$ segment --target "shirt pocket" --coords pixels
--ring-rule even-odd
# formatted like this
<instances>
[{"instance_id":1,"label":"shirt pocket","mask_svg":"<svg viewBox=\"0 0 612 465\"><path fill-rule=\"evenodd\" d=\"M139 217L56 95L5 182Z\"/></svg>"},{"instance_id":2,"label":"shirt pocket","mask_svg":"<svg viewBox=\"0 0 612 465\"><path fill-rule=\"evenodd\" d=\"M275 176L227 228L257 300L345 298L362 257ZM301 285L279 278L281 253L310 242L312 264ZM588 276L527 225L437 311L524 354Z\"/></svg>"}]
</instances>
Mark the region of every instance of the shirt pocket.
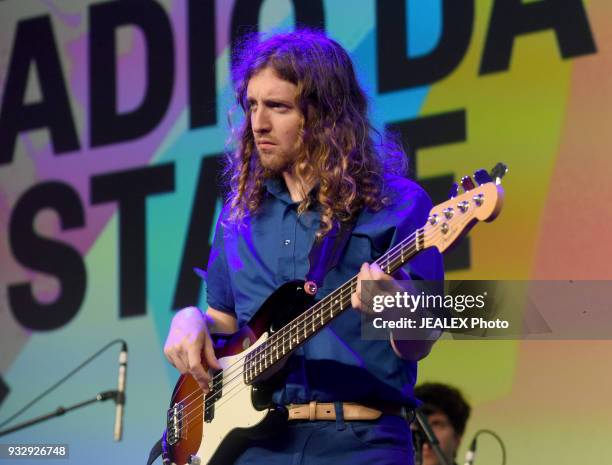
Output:
<instances>
[{"instance_id":1,"label":"shirt pocket","mask_svg":"<svg viewBox=\"0 0 612 465\"><path fill-rule=\"evenodd\" d=\"M407 422L404 418L392 415L384 415L375 422L356 422L348 421L346 422L348 429L356 440L365 445L375 448L391 448L398 449L412 453L411 433Z\"/></svg>"}]
</instances>

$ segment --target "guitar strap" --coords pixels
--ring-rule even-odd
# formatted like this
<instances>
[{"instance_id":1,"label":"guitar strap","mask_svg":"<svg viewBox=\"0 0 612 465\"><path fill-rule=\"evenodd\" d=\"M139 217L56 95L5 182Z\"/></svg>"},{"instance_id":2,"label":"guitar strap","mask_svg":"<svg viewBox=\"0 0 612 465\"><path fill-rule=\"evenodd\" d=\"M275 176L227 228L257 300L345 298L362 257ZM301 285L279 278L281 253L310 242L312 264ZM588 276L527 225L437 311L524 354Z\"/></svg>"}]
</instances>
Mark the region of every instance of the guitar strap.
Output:
<instances>
[{"instance_id":1,"label":"guitar strap","mask_svg":"<svg viewBox=\"0 0 612 465\"><path fill-rule=\"evenodd\" d=\"M338 264L355 224L354 220L346 222L341 222L339 226L335 223L331 230L321 239L315 239L309 254L309 270L306 277L305 291L312 296L316 295L317 291L322 285L324 279L328 272Z\"/></svg>"},{"instance_id":2,"label":"guitar strap","mask_svg":"<svg viewBox=\"0 0 612 465\"><path fill-rule=\"evenodd\" d=\"M161 456L163 451L162 446L162 440L164 439L159 439L155 444L151 450L149 456L147 463L147 465L152 465L152 464L157 458L157 457Z\"/></svg>"}]
</instances>

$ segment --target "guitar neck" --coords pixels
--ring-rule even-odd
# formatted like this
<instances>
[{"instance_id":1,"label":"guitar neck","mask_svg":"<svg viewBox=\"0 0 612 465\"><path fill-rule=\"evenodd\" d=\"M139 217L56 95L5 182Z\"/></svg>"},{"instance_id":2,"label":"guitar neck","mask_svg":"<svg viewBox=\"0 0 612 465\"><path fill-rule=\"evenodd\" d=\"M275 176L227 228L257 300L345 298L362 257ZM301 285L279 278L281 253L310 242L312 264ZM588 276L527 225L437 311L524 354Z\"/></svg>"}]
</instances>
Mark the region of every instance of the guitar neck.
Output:
<instances>
[{"instance_id":1,"label":"guitar neck","mask_svg":"<svg viewBox=\"0 0 612 465\"><path fill-rule=\"evenodd\" d=\"M424 248L435 247L442 253L446 250L479 221L491 221L497 217L503 204L503 190L500 184L501 179L507 170L507 166L499 162L490 174L483 170L478 170L474 175L479 186L475 187L473 180L468 176L462 179L463 193L458 195L458 185L454 184L453 192L450 199L437 205L430 210L427 222L412 234L375 261L387 274L393 273ZM355 292L357 284L357 275L314 305L277 332L247 355L245 363L245 382L249 383L271 368L314 335L347 309L351 307L351 294Z\"/></svg>"},{"instance_id":2,"label":"guitar neck","mask_svg":"<svg viewBox=\"0 0 612 465\"><path fill-rule=\"evenodd\" d=\"M355 292L357 284L357 275L308 309L284 327L275 333L255 350L247 355L245 362L245 380L248 384L283 359L317 333L333 320L351 306L351 295ZM375 262L384 271L388 274L392 274L424 248L423 229L418 229L413 234L378 258Z\"/></svg>"}]
</instances>

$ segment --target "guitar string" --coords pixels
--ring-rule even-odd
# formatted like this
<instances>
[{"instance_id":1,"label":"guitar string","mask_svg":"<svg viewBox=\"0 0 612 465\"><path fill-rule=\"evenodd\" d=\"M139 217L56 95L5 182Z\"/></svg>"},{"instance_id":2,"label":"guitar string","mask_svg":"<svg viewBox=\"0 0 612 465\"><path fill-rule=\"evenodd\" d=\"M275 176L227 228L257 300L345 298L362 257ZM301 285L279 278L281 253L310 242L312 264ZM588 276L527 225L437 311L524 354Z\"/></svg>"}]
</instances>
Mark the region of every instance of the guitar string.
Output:
<instances>
[{"instance_id":1,"label":"guitar string","mask_svg":"<svg viewBox=\"0 0 612 465\"><path fill-rule=\"evenodd\" d=\"M219 400L223 400L225 401L216 406L218 410L235 396L239 394L244 388L251 387L250 385L243 383L232 383L235 377L233 379L228 381L226 385L235 384L227 392L224 390L221 398L208 401L212 401L211 405L207 405L207 400L205 399L204 403L205 407L203 409L198 406L186 413L183 418L187 420L185 427L187 427L202 415L215 405L214 404ZM390 261L397 259L397 254L395 259L390 258L392 254L389 255L385 261L390 266ZM193 417L193 411L198 410L198 413ZM347 297L343 295L343 299ZM232 395L229 394L235 391ZM350 297L351 293L348 294Z\"/></svg>"},{"instance_id":2,"label":"guitar string","mask_svg":"<svg viewBox=\"0 0 612 465\"><path fill-rule=\"evenodd\" d=\"M236 395L241 391L240 387L249 386L241 382L235 382L236 378L241 377L244 373L244 367L236 376L226 381L225 386L230 388L223 388L223 393L221 399L228 400L232 398L231 393L237 389ZM342 308L345 304L347 307L351 296L356 287L356 277L355 277L349 281L351 283L351 287L347 289L347 286L341 286L338 290L342 292L342 294L339 298L343 301ZM208 402L212 401L211 405L206 405L204 409L201 409L199 405L188 411L183 416L184 418L188 418L188 423L192 422L192 415L193 411L197 410L199 415L201 412L203 414L213 407L216 400L209 399ZM325 312L330 316L335 313L331 307L336 303L331 299ZM191 402L183 408L185 410L195 402L203 397L203 392L198 389L199 398ZM219 407L224 404L220 404L216 407ZM317 322L319 319L317 316L316 318ZM204 403L208 403L206 399ZM214 393L212 395L214 398Z\"/></svg>"},{"instance_id":3,"label":"guitar string","mask_svg":"<svg viewBox=\"0 0 612 465\"><path fill-rule=\"evenodd\" d=\"M234 385L227 392L223 391L221 398L213 401L212 405L206 405L206 399L204 402L204 407L203 409L198 406L186 414L184 418L189 417L185 426L187 427L206 413L210 408L215 407L218 411L223 406L229 402L232 398L241 393L243 389L251 387L252 386L247 384L241 383L233 383ZM214 405L218 400L224 400L218 405ZM198 411L193 417L193 413L196 409ZM228 381L228 386L235 378L231 379L233 380ZM230 395L228 394L233 393Z\"/></svg>"},{"instance_id":4,"label":"guitar string","mask_svg":"<svg viewBox=\"0 0 612 465\"><path fill-rule=\"evenodd\" d=\"M315 313L327 305L331 305L338 298L337 294L350 284L351 291L357 277L354 276L341 286L297 317L281 330L275 333L263 344L253 351L239 358L224 370L225 374L223 372L216 375L212 378L209 384L214 386L214 382L218 380L217 376L226 376L232 373L227 370L237 369L241 371L242 366L241 362L247 357L251 356L251 360L266 350L265 346L269 347L277 343L277 339L282 339L283 349L288 339L292 338L291 329L288 333L282 330L290 326L296 326L302 324L305 318L311 318L311 321L318 317ZM408 252L402 250L418 236L419 231L418 229L374 262L378 264L378 261L389 263L391 261L404 254L409 255L413 252L412 248L416 246L417 250L419 245L411 244ZM181 388L185 380L185 378L177 385L177 390ZM193 393L180 401L185 402ZM391 259L392 254L396 257ZM329 303L325 303L326 299ZM397 253L392 253L397 250ZM380 260L386 258L385 260Z\"/></svg>"},{"instance_id":5,"label":"guitar string","mask_svg":"<svg viewBox=\"0 0 612 465\"><path fill-rule=\"evenodd\" d=\"M195 419L192 415L194 410L198 410L199 412L195 418L199 417L200 413L203 414L210 408L212 408L217 401L222 399L225 401L216 406L217 410L233 397L246 387L250 387L250 385L243 383L238 383L234 382L237 377L244 375L244 370L240 370L239 374L226 382L226 386L229 386L233 384L233 386L228 389L224 389L223 392L222 397L217 399L204 399L205 407L204 409L196 408L191 410L185 414L184 419L187 419L187 425ZM399 262L400 266L404 260L402 256L406 251L402 251L399 245L395 247L391 251L383 256L384 260L377 260L376 263L380 265L385 263L384 267L388 267L395 263L398 257L402 257ZM425 227L416 231L410 236L415 236L420 232L428 233L425 229L427 225ZM348 296L350 296L354 290L353 287L357 283L351 283ZM414 244L410 246L413 247L418 251L418 241ZM346 286L342 286L337 290L344 292ZM229 394L241 387L243 387L232 395ZM347 295L341 295L342 300L346 299ZM333 316L333 312L330 307L329 314ZM198 391L202 394L198 397L203 397L203 391ZM410 250L406 253L411 254L414 250ZM329 306L334 303L336 303L330 300ZM426 238L430 240L434 238L433 236ZM349 281L349 282L354 281L356 277ZM193 404L194 400L187 405ZM407 237L402 243L407 241ZM341 306L341 311L345 310ZM206 405L208 402L212 405ZM304 341L300 341L299 345ZM320 318L316 317L317 321ZM433 235L436 235L435 231ZM346 303L348 306L348 301ZM214 393L212 395L214 398Z\"/></svg>"},{"instance_id":6,"label":"guitar string","mask_svg":"<svg viewBox=\"0 0 612 465\"><path fill-rule=\"evenodd\" d=\"M409 255L408 259L412 257L412 253L415 248L418 252L419 242L414 242L411 246L410 250L407 252L398 246L393 248L390 252L379 258L376 262L380 265L382 265L387 268L391 266L395 267L396 263L397 262L398 267L402 265L406 261L403 256L405 251ZM232 392L232 390L241 386L245 387L245 383L237 383L238 385L234 385L228 389L224 389L222 397L224 399L229 399L228 394ZM238 374L229 380L226 381L225 385L228 386L235 383L232 382L239 376L242 376L244 373L244 369L238 370ZM349 299L344 302L347 296L343 295L341 297L342 303L340 307L340 311L344 310L343 306L347 305L348 307ZM333 312L332 308L334 304L336 304L338 299L335 299L335 301L330 300L328 305L329 309L329 314L333 316ZM316 315L309 315L311 322L310 320L309 324L315 323L314 322L315 317L317 321L317 326L318 324L319 317L315 314ZM212 404L208 406L205 409L212 408L218 399L207 399ZM351 282L351 287L348 294L351 295L357 282ZM429 232L424 229L427 225L419 230L415 231L414 235L422 232L427 233ZM196 407L187 413L186 411L185 417L189 417L193 410L200 408ZM346 286L341 286L339 289L343 294L346 289L347 291ZM304 341L300 341L299 336L295 339L296 344L300 344ZM291 331L288 336L292 337ZM203 397L202 391L199 391L198 394L201 393ZM194 402L190 402L187 407L193 403ZM400 258L399 262L397 260L399 256ZM224 404L219 404L218 408L219 407ZM270 346L266 347L270 349ZM264 353L266 348L264 347ZM432 240L428 237L427 239ZM322 325L318 327L325 326ZM214 398L214 393L212 395ZM202 396L197 396L200 398ZM251 360L248 361L251 363ZM351 280L355 281L355 279ZM319 316L323 316L322 314ZM192 393L192 395L196 393Z\"/></svg>"},{"instance_id":7,"label":"guitar string","mask_svg":"<svg viewBox=\"0 0 612 465\"><path fill-rule=\"evenodd\" d=\"M320 301L315 304L291 322L284 328L272 335L270 339L265 342L271 343L275 341L271 340L275 337L280 338L278 335L282 333L282 337L285 337L283 330L288 326L295 323L306 314L312 310L314 313L315 307L327 300L333 300L332 296L351 282L351 281L357 277L353 277L337 289ZM412 240L414 235L416 237L418 230L417 230L402 241L386 254L384 255L390 254L394 249L406 246L404 243ZM230 369L239 364L248 354L245 355L236 360L232 365L228 366L225 370ZM221 373L211 378L210 384L214 384L216 377L221 375ZM184 381L183 379L176 390L180 389Z\"/></svg>"},{"instance_id":8,"label":"guitar string","mask_svg":"<svg viewBox=\"0 0 612 465\"><path fill-rule=\"evenodd\" d=\"M408 259L412 257L412 252L416 250L418 251L419 242L415 242L417 243L411 244L409 251L401 250L405 247L400 248L399 244L386 254L378 259L376 263L383 266L388 269L389 266L393 266L398 265L398 267L402 265L406 261L403 256L405 253L409 255ZM337 290L344 294L348 289L348 296L350 296L355 289L356 283L356 276L353 279L349 281L351 283L351 287L349 290L345 285L341 287ZM237 371L237 375L230 379L225 381L225 386L230 386L237 377L242 377L244 373L244 366L241 366L239 370L235 370L234 373ZM188 407L194 402L201 399L204 394L201 390L197 390L186 397L183 401L194 395L198 395L198 399L194 400L185 406L184 409ZM323 314L317 315L313 314L311 315L305 315L311 320L307 323L310 325L313 324L316 319L317 325L321 325L317 329L323 326L318 321ZM332 309L333 305L337 304L338 298L334 299L336 300L331 299L327 305L325 305L329 308L325 311L328 311L329 315L333 316L334 311ZM238 386L233 386L228 389L223 389L223 398L226 398L227 393L231 392L235 387L243 386L246 383L238 383ZM343 302L340 307L340 311L345 310L344 305L348 306L349 300L347 299L345 303L346 295L341 295L340 297ZM265 347L263 345L259 347L260 350L263 346L263 351L260 351L259 355L262 355L267 349L271 349L270 344ZM298 336L298 338L294 340L297 345L303 343ZM424 231L424 227L420 231L418 230L410 236L412 236ZM207 399L212 404L220 399ZM291 330L286 336L291 338L292 336ZM228 372L225 376L231 376L232 372ZM430 241L433 237L429 238L426 238ZM406 242L409 238L401 242ZM247 362L252 363L252 359ZM211 393L212 397L214 397L214 393ZM287 342L283 341L283 345ZM188 411L186 415L190 415ZM398 257L401 257L398 262ZM321 300L320 303L324 303ZM304 314L300 315L304 317ZM284 336L283 339L287 339ZM425 231L426 234L428 231ZM269 341L266 341L267 344ZM211 408L213 405L210 405ZM265 369L261 371L265 371Z\"/></svg>"}]
</instances>

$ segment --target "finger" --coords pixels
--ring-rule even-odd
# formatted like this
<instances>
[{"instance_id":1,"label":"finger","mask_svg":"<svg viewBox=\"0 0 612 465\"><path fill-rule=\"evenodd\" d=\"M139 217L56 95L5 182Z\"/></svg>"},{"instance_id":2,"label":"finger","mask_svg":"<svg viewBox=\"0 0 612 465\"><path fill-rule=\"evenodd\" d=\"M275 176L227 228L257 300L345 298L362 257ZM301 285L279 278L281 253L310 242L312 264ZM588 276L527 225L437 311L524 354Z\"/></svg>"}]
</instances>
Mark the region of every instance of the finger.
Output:
<instances>
[{"instance_id":1,"label":"finger","mask_svg":"<svg viewBox=\"0 0 612 465\"><path fill-rule=\"evenodd\" d=\"M360 280L358 276L355 292L354 291L351 295L351 304L353 308L359 309L361 303L360 299L361 291L361 278Z\"/></svg>"},{"instance_id":2,"label":"finger","mask_svg":"<svg viewBox=\"0 0 612 465\"><path fill-rule=\"evenodd\" d=\"M174 359L174 355L170 347L167 343L164 346L163 351L164 355L169 362L174 366L176 367L176 365Z\"/></svg>"},{"instance_id":3,"label":"finger","mask_svg":"<svg viewBox=\"0 0 612 465\"><path fill-rule=\"evenodd\" d=\"M177 346L171 345L166 345L164 348L164 354L168 360L179 372L184 373L188 371L188 367L181 358L178 350Z\"/></svg>"},{"instance_id":4,"label":"finger","mask_svg":"<svg viewBox=\"0 0 612 465\"><path fill-rule=\"evenodd\" d=\"M361 301L357 292L356 292L351 295L351 306L356 309L360 309L361 307Z\"/></svg>"},{"instance_id":5,"label":"finger","mask_svg":"<svg viewBox=\"0 0 612 465\"><path fill-rule=\"evenodd\" d=\"M357 309L361 309L361 292L362 288L361 283L362 280L371 280L370 266L368 262L364 262L361 266L357 278L356 290L351 296L351 303L352 307Z\"/></svg>"},{"instance_id":6,"label":"finger","mask_svg":"<svg viewBox=\"0 0 612 465\"><path fill-rule=\"evenodd\" d=\"M363 263L357 276L357 292L360 293L361 291L361 281L366 280L371 280L372 276L370 270L370 265L366 262L367 263Z\"/></svg>"},{"instance_id":7,"label":"finger","mask_svg":"<svg viewBox=\"0 0 612 465\"><path fill-rule=\"evenodd\" d=\"M370 275L370 264L366 262L365 262L361 265L360 270L358 276L361 279L367 279Z\"/></svg>"},{"instance_id":8,"label":"finger","mask_svg":"<svg viewBox=\"0 0 612 465\"><path fill-rule=\"evenodd\" d=\"M197 344L190 346L187 352L189 372L196 381L200 386L204 392L208 392L210 389L209 385L210 377L207 371L202 364L201 359L201 353Z\"/></svg>"},{"instance_id":9,"label":"finger","mask_svg":"<svg viewBox=\"0 0 612 465\"><path fill-rule=\"evenodd\" d=\"M216 357L212 341L210 337L206 337L205 342L205 358L208 366L218 370L222 369L221 365Z\"/></svg>"},{"instance_id":10,"label":"finger","mask_svg":"<svg viewBox=\"0 0 612 465\"><path fill-rule=\"evenodd\" d=\"M391 276L390 276L383 271L378 264L374 263L370 266L369 270L371 274L373 280L387 280L391 279Z\"/></svg>"},{"instance_id":11,"label":"finger","mask_svg":"<svg viewBox=\"0 0 612 465\"><path fill-rule=\"evenodd\" d=\"M176 366L179 371L181 374L185 374L189 373L189 363L188 358L184 351L181 350L177 348L176 354L175 357L175 361L177 362Z\"/></svg>"}]
</instances>

